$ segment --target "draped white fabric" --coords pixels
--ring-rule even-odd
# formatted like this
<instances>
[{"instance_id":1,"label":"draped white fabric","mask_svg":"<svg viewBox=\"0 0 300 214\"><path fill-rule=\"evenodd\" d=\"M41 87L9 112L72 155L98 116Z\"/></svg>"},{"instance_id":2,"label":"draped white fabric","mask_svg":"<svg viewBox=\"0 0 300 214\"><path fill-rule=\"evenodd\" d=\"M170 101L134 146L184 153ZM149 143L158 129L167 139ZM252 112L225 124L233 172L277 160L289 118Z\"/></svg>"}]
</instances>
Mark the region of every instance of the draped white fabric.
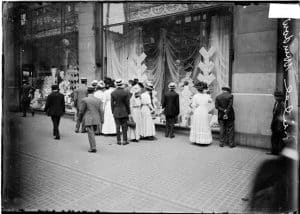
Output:
<instances>
[{"instance_id":1,"label":"draped white fabric","mask_svg":"<svg viewBox=\"0 0 300 214\"><path fill-rule=\"evenodd\" d=\"M123 35L109 31L108 30L106 35L107 49L107 76L115 79L120 78L124 80L127 80L136 78L141 77L141 66L138 62L138 57L141 53L142 45L142 41L140 29L136 28L132 31L131 31L125 35Z\"/></svg>"},{"instance_id":2,"label":"draped white fabric","mask_svg":"<svg viewBox=\"0 0 300 214\"><path fill-rule=\"evenodd\" d=\"M220 93L222 87L229 84L229 42L230 36L229 32L230 26L229 28L230 21L228 16L211 16L211 21L210 45L210 46L215 48L215 53L212 58L211 58L215 65L213 71L213 72L217 79L213 83L213 92L212 96L214 99L216 95Z\"/></svg>"},{"instance_id":3,"label":"draped white fabric","mask_svg":"<svg viewBox=\"0 0 300 214\"><path fill-rule=\"evenodd\" d=\"M143 51L142 30L136 26L133 30L123 35L109 31L108 30L106 35L107 47L107 75L113 79L122 78L123 80L127 80L137 78L141 80L144 72L141 62L142 58L141 56ZM161 29L160 34L160 38L150 60L149 56L144 62L147 67L146 73L147 79L153 81L155 89L158 92L157 97L160 102L161 100L161 94L165 86L166 79L165 74L167 70L170 74L170 79L178 84L180 81L179 63L186 61L184 59L180 59L180 51L172 42L171 35L169 35L165 29ZM215 48L216 52L211 59L215 64L213 71L213 73L216 78L213 82L213 92L212 97L214 98L220 91L222 86L228 84L229 80L229 40L230 36L229 31L229 25L230 21L228 16L211 16L210 46ZM202 57L198 54L193 61L194 61L194 75L201 58ZM193 51L192 56L195 52Z\"/></svg>"}]
</instances>

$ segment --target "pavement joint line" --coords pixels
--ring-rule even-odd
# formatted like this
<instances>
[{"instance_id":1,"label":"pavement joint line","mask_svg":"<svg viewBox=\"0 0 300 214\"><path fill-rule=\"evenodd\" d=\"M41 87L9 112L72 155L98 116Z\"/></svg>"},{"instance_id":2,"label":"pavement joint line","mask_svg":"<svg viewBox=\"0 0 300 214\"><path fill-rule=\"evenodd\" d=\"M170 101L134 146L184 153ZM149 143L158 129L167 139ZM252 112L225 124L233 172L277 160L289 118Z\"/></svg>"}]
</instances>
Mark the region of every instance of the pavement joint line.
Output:
<instances>
[{"instance_id":1,"label":"pavement joint line","mask_svg":"<svg viewBox=\"0 0 300 214\"><path fill-rule=\"evenodd\" d=\"M26 156L30 157L30 158L39 160L45 162L52 163L50 164L56 165L60 167L66 168L77 172L81 174L84 174L92 177L120 187L127 189L130 189L139 192L157 199L159 199L166 202L180 206L188 209L193 210L196 212L202 212L204 211L197 208L188 206L185 204L175 201L167 199L157 194L148 192L143 190L138 189L134 187L127 185L121 184L117 182L106 179L102 177L91 174L69 166L52 161L44 159L35 155L20 151L20 154Z\"/></svg>"}]
</instances>

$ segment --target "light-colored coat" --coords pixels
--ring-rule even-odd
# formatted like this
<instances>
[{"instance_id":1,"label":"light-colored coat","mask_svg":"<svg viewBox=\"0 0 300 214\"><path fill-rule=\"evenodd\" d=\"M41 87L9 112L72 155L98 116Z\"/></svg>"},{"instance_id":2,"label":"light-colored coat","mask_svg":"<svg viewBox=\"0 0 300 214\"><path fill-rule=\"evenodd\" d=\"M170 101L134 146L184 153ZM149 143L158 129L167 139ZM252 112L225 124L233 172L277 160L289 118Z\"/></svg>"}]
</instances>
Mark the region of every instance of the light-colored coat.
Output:
<instances>
[{"instance_id":1,"label":"light-colored coat","mask_svg":"<svg viewBox=\"0 0 300 214\"><path fill-rule=\"evenodd\" d=\"M93 96L88 96L90 97L83 98L83 99L80 106L79 119L80 121L84 120L85 126L98 125L99 125L104 122L104 116L103 107L103 103L98 99Z\"/></svg>"}]
</instances>

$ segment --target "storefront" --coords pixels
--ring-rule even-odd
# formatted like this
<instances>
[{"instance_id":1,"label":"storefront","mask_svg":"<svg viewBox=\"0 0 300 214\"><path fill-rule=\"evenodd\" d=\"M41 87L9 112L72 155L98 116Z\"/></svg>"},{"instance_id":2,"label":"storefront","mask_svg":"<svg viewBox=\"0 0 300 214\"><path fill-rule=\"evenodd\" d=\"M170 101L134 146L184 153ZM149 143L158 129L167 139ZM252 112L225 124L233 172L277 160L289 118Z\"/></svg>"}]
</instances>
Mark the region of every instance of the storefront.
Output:
<instances>
[{"instance_id":1,"label":"storefront","mask_svg":"<svg viewBox=\"0 0 300 214\"><path fill-rule=\"evenodd\" d=\"M73 112L71 96L73 90L77 87L79 82L78 59L78 9L75 4L61 3L53 3L40 6L32 5L23 8L19 10L19 15L21 19L19 32L21 36L20 63L22 74L22 80L29 80L30 84L35 88L34 98L31 104L34 109L43 109L45 104L45 99L51 91L51 84L58 84L60 88L60 92L65 95L66 106L67 111Z\"/></svg>"},{"instance_id":2,"label":"storefront","mask_svg":"<svg viewBox=\"0 0 300 214\"><path fill-rule=\"evenodd\" d=\"M293 34L289 49L284 48L280 42L286 27L281 24L284 20L272 19L268 17L269 3L249 3L242 5L234 3L185 3L175 4L153 3L138 3L132 2L120 3L81 2L79 3L46 3L38 7L30 7L19 13L22 17L20 26L17 32L11 25L10 35L14 32L22 37L20 44L14 44L15 48L11 55L18 56L15 60L6 60L11 68L18 67L11 71L19 82L15 85L14 78L9 79L9 84L20 88L21 79L17 76L33 77L35 86L39 85L44 99L48 89L55 80L60 81L58 70L63 70L64 77L71 84L77 83L80 76L87 77L89 83L94 79L101 79L106 76L127 80L137 78L141 81L150 80L154 82L158 107L156 123L164 123L160 107L162 95L169 81L175 81L178 85L177 90L181 97L181 109L179 127L189 127L190 110L189 105L190 99L194 92L193 81L202 80L208 83L211 95L214 99L223 85L231 86L234 97L234 105L236 117L235 124L235 133L237 144L266 148L270 148L270 126L274 101L273 93L275 89L284 90L284 78L294 86L289 100L295 106L297 102L295 98L300 95L298 86L299 56L299 42L299 21L292 20L289 24L289 32ZM292 54L293 66L289 71L283 69L285 50L289 50ZM211 117L212 127L216 126L216 110ZM12 87L8 86L11 100L14 94ZM49 80L48 87L43 79L46 75ZM7 49L11 50L10 43L6 43ZM22 64L16 66L14 62Z\"/></svg>"},{"instance_id":3,"label":"storefront","mask_svg":"<svg viewBox=\"0 0 300 214\"><path fill-rule=\"evenodd\" d=\"M189 127L191 114L191 98L195 91L193 86L195 81L203 81L207 83L209 87L211 95L213 99L221 92L221 87L231 83L230 75L232 67L231 53L232 47L232 39L233 9L231 5L209 4L131 4L124 5L125 16L126 22L110 24L111 18L114 18L114 9L120 9L121 4L112 4L103 6L106 13L106 22L104 26L105 44L105 52L107 60L106 65L106 75L115 79L120 78L127 80L137 78L142 82L149 80L154 83L156 94L157 115L156 124L164 123L164 119L161 115L161 103L169 82L174 81L178 85L177 90L180 96L180 113L178 126L183 127ZM217 127L217 110L211 116L211 127ZM114 22L122 21L122 17L118 20L111 20ZM210 108L214 109L214 103Z\"/></svg>"}]
</instances>

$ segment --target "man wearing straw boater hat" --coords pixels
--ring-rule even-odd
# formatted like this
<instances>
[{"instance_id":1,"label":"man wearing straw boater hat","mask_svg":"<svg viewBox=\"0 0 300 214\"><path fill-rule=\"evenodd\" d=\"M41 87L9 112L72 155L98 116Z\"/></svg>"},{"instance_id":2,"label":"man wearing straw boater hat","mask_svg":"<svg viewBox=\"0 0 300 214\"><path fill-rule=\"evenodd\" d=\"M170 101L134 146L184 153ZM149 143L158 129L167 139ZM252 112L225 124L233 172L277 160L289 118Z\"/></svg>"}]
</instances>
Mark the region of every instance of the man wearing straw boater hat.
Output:
<instances>
[{"instance_id":1,"label":"man wearing straw boater hat","mask_svg":"<svg viewBox=\"0 0 300 214\"><path fill-rule=\"evenodd\" d=\"M124 89L123 86L123 82L121 79L117 79L119 80L116 80L116 90L113 91L111 95L111 105L112 113L113 113L116 125L117 137L117 144L121 146L121 140L120 127L122 127L123 141L123 145L127 145L128 144L127 133L128 127L127 122L129 118L130 114L130 96L129 92Z\"/></svg>"},{"instance_id":2,"label":"man wearing straw boater hat","mask_svg":"<svg viewBox=\"0 0 300 214\"><path fill-rule=\"evenodd\" d=\"M175 138L174 137L174 126L176 122L176 117L178 116L179 112L179 97L178 93L175 92L176 86L177 85L173 82L172 82L168 84L169 91L165 93L162 105L163 110L164 108L164 113L166 117L166 122L165 137Z\"/></svg>"}]
</instances>

